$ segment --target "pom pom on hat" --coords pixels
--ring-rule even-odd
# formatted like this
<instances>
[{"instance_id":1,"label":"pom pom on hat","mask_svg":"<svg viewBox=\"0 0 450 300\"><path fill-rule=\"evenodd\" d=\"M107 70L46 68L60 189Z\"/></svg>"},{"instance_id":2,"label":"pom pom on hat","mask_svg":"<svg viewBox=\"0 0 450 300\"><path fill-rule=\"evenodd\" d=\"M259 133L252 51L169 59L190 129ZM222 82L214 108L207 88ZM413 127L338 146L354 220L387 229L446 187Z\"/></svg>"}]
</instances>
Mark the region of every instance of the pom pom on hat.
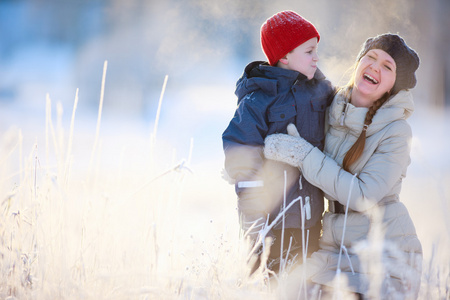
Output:
<instances>
[{"instance_id":1,"label":"pom pom on hat","mask_svg":"<svg viewBox=\"0 0 450 300\"><path fill-rule=\"evenodd\" d=\"M270 65L274 66L282 58L288 53L300 45L312 38L317 37L318 41L320 40L320 36L314 25L293 11L283 11L274 15L266 20L261 27L261 43L263 51L267 58Z\"/></svg>"},{"instance_id":2,"label":"pom pom on hat","mask_svg":"<svg viewBox=\"0 0 450 300\"><path fill-rule=\"evenodd\" d=\"M395 94L403 89L409 89L415 86L417 81L415 75L415 71L418 69L420 61L416 52L406 44L404 40L399 35L387 33L372 38L368 38L363 45L361 50L357 58L358 63L364 55L366 55L369 50L374 49L381 49L390 55L394 60L396 64L396 80L391 94Z\"/></svg>"}]
</instances>

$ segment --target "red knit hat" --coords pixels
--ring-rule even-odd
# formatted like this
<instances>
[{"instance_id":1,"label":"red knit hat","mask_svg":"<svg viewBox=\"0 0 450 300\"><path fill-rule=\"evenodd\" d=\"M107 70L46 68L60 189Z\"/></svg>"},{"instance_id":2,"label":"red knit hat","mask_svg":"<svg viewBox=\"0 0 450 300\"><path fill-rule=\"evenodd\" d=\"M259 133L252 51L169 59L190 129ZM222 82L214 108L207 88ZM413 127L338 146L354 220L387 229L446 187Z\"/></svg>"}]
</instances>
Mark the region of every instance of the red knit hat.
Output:
<instances>
[{"instance_id":1,"label":"red knit hat","mask_svg":"<svg viewBox=\"0 0 450 300\"><path fill-rule=\"evenodd\" d=\"M317 37L318 41L320 40L320 36L314 25L293 11L283 11L274 15L265 21L261 27L261 43L263 51L267 58L270 65L274 66L283 57L288 53L300 45L312 38Z\"/></svg>"}]
</instances>

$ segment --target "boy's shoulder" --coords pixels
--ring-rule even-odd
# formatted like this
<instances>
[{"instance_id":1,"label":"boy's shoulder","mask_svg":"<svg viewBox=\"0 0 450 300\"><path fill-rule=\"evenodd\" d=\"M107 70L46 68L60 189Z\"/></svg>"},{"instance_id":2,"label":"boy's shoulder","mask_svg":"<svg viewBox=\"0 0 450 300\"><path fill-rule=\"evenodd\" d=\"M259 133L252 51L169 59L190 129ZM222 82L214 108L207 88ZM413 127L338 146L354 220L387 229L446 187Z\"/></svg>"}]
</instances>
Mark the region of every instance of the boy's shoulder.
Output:
<instances>
[{"instance_id":1,"label":"boy's shoulder","mask_svg":"<svg viewBox=\"0 0 450 300\"><path fill-rule=\"evenodd\" d=\"M274 77L269 75L266 66L267 63L262 61L256 61L248 64L245 68L244 72L237 82L236 85L236 89L235 93L239 100L249 99L249 95L252 95L252 98L259 98L276 97L278 89L278 85L277 81Z\"/></svg>"},{"instance_id":2,"label":"boy's shoulder","mask_svg":"<svg viewBox=\"0 0 450 300\"><path fill-rule=\"evenodd\" d=\"M315 72L314 79L316 88L321 94L325 94L330 97L334 97L334 96L336 92L336 87L333 86L330 80L328 80L321 70L317 68L316 74Z\"/></svg>"},{"instance_id":3,"label":"boy's shoulder","mask_svg":"<svg viewBox=\"0 0 450 300\"><path fill-rule=\"evenodd\" d=\"M320 69L317 69L315 74L314 75L314 79L316 83L319 83L323 85L327 85L331 87L332 87L332 85L331 83Z\"/></svg>"},{"instance_id":4,"label":"boy's shoulder","mask_svg":"<svg viewBox=\"0 0 450 300\"><path fill-rule=\"evenodd\" d=\"M264 110L269 107L275 102L276 102L279 97L276 91L276 85L272 88L268 89L266 84L263 85L267 88L260 88L259 82L255 82L251 84L256 86L254 88L250 88L250 92L249 90L248 93L243 93L238 99L238 105L244 105L254 107L259 109L257 110Z\"/></svg>"}]
</instances>

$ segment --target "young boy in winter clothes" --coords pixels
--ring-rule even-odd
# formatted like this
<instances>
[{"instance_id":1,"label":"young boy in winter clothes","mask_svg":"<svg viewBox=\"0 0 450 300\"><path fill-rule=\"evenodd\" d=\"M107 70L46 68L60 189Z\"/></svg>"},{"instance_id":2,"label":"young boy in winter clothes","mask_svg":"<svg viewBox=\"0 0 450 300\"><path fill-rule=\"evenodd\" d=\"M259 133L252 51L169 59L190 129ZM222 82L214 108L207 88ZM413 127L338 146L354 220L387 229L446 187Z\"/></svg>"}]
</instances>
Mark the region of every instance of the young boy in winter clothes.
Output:
<instances>
[{"instance_id":1,"label":"young boy in winter clothes","mask_svg":"<svg viewBox=\"0 0 450 300\"><path fill-rule=\"evenodd\" d=\"M225 171L235 184L235 189L238 196L238 207L241 229L255 242L264 227L273 222L280 212L293 201L298 200L284 214L268 234L272 239L268 264L269 269L278 272L282 248L284 260L302 257L302 223L305 227L305 245L308 244L308 256L317 249L321 226L321 218L324 208L322 191L305 181L298 168L292 167L286 164L265 159L263 152L264 138L271 133L287 133L287 124L295 124L301 136L320 149L323 149L325 112L331 101L335 90L317 67L317 46L320 36L315 27L308 21L293 11L284 11L276 14L265 21L261 28L261 46L269 62L256 61L247 65L242 76L238 81L235 93L238 98L238 106L234 116L222 136L225 155ZM252 267L252 272L260 265L258 260Z\"/></svg>"}]
</instances>

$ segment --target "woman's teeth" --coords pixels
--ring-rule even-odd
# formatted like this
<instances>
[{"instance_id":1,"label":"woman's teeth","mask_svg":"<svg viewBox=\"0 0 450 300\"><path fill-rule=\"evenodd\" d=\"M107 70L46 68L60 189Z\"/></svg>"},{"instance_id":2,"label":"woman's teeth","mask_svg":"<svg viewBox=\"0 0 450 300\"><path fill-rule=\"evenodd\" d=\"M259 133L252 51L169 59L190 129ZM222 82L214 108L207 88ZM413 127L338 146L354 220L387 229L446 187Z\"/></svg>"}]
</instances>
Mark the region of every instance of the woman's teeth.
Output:
<instances>
[{"instance_id":1,"label":"woman's teeth","mask_svg":"<svg viewBox=\"0 0 450 300\"><path fill-rule=\"evenodd\" d=\"M364 78L369 81L373 83L374 84L378 84L378 81L369 75L368 74L364 74Z\"/></svg>"}]
</instances>

